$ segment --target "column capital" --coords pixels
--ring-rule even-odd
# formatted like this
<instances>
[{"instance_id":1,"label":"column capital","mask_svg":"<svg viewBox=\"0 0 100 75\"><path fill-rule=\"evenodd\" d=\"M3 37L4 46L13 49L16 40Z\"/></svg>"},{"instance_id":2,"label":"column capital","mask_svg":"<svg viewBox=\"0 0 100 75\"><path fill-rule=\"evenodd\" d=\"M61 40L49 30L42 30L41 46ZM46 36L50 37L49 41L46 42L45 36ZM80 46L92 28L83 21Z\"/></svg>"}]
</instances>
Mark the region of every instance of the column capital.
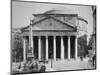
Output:
<instances>
[{"instance_id":1,"label":"column capital","mask_svg":"<svg viewBox=\"0 0 100 75\"><path fill-rule=\"evenodd\" d=\"M71 36L68 36L68 40L70 40Z\"/></svg>"},{"instance_id":2,"label":"column capital","mask_svg":"<svg viewBox=\"0 0 100 75\"><path fill-rule=\"evenodd\" d=\"M75 37L78 37L76 34Z\"/></svg>"},{"instance_id":3,"label":"column capital","mask_svg":"<svg viewBox=\"0 0 100 75\"><path fill-rule=\"evenodd\" d=\"M67 36L70 38L72 36Z\"/></svg>"},{"instance_id":4,"label":"column capital","mask_svg":"<svg viewBox=\"0 0 100 75\"><path fill-rule=\"evenodd\" d=\"M41 36L38 36L38 38L41 38Z\"/></svg>"},{"instance_id":5,"label":"column capital","mask_svg":"<svg viewBox=\"0 0 100 75\"><path fill-rule=\"evenodd\" d=\"M44 36L46 37L47 40L48 38L48 36Z\"/></svg>"},{"instance_id":6,"label":"column capital","mask_svg":"<svg viewBox=\"0 0 100 75\"><path fill-rule=\"evenodd\" d=\"M53 36L54 40L56 37L57 36Z\"/></svg>"},{"instance_id":7,"label":"column capital","mask_svg":"<svg viewBox=\"0 0 100 75\"><path fill-rule=\"evenodd\" d=\"M64 37L62 35L59 37Z\"/></svg>"},{"instance_id":8,"label":"column capital","mask_svg":"<svg viewBox=\"0 0 100 75\"><path fill-rule=\"evenodd\" d=\"M27 37L23 36L21 37L24 39Z\"/></svg>"}]
</instances>

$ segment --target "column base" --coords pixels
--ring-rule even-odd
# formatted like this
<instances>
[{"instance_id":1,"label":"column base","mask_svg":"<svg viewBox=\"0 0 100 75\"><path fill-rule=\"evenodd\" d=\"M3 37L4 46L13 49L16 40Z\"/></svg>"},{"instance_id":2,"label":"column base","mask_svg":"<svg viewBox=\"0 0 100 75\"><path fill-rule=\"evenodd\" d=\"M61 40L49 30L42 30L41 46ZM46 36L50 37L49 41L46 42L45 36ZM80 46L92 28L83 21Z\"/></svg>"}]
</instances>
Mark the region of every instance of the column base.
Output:
<instances>
[{"instance_id":1,"label":"column base","mask_svg":"<svg viewBox=\"0 0 100 75\"><path fill-rule=\"evenodd\" d=\"M64 60L64 58L61 58L61 60Z\"/></svg>"},{"instance_id":2,"label":"column base","mask_svg":"<svg viewBox=\"0 0 100 75\"><path fill-rule=\"evenodd\" d=\"M70 61L72 59L69 58L66 60Z\"/></svg>"},{"instance_id":3,"label":"column base","mask_svg":"<svg viewBox=\"0 0 100 75\"><path fill-rule=\"evenodd\" d=\"M80 58L78 57L76 58L74 59L76 60Z\"/></svg>"}]
</instances>

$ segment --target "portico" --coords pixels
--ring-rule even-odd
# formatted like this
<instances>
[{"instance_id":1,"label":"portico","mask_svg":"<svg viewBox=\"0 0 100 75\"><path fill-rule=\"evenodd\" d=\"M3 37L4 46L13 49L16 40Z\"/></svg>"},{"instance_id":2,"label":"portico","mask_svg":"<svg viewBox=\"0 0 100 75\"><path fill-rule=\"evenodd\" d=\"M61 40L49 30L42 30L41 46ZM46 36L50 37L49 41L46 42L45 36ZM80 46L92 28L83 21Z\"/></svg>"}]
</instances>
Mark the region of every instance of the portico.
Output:
<instances>
[{"instance_id":1,"label":"portico","mask_svg":"<svg viewBox=\"0 0 100 75\"><path fill-rule=\"evenodd\" d=\"M52 59L56 61L58 59L62 60L66 59L70 59L69 60L73 58L76 59L78 57L77 44L77 38L76 34L78 33L74 32L70 32L70 36L68 32L64 31L56 32L58 31L54 32L56 31L51 32L53 31L47 31L43 32L33 31L32 39L31 39L33 46L32 52L31 50L29 54L32 53L31 55L33 56L40 61L42 60L46 60L49 61L47 60ZM23 55L25 61L26 59L27 56L25 56L29 53L26 53L28 49L27 49L25 45L27 45L25 44L29 45L29 42L25 42L25 41L29 41L30 38L29 37L27 34L29 33L27 31L26 34L23 35L23 51L24 49L23 53L24 51Z\"/></svg>"}]
</instances>

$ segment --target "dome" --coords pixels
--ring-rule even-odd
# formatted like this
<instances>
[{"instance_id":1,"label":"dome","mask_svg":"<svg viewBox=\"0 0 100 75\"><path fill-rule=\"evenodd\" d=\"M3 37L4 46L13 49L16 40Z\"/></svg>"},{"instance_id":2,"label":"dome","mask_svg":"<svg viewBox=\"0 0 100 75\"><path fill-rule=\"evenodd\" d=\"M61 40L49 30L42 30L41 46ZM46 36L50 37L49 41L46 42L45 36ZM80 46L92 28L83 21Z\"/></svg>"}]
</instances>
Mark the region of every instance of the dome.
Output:
<instances>
[{"instance_id":1,"label":"dome","mask_svg":"<svg viewBox=\"0 0 100 75\"><path fill-rule=\"evenodd\" d=\"M54 8L43 13L46 14L77 14L75 12L68 8L64 7L58 7Z\"/></svg>"}]
</instances>

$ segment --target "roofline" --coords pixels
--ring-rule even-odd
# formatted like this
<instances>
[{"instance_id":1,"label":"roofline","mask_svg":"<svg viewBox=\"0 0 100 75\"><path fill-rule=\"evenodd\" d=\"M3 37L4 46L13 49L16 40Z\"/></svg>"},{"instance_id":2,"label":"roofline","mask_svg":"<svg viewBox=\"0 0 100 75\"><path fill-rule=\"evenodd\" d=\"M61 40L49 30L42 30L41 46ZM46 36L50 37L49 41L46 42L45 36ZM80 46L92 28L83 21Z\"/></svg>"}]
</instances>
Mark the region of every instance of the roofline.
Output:
<instances>
[{"instance_id":1,"label":"roofline","mask_svg":"<svg viewBox=\"0 0 100 75\"><path fill-rule=\"evenodd\" d=\"M36 22L31 25L34 25L39 22L51 17L52 18L64 24L68 24L68 26L72 27L73 28L75 27L69 25L71 24L63 22L62 22L56 18L53 17L48 14L35 14L35 16L38 15L45 15L49 16ZM23 31L25 29L29 28L29 25L21 29ZM77 14L73 14L75 16L79 16ZM65 15L65 14L59 14L61 15ZM57 14L53 14L51 15L55 15ZM66 14L66 16L67 15L69 14Z\"/></svg>"},{"instance_id":2,"label":"roofline","mask_svg":"<svg viewBox=\"0 0 100 75\"><path fill-rule=\"evenodd\" d=\"M69 16L78 16L78 14L31 14L35 16L39 16L50 15L58 15L61 16L59 15L63 16L62 15L66 16L64 15Z\"/></svg>"},{"instance_id":3,"label":"roofline","mask_svg":"<svg viewBox=\"0 0 100 75\"><path fill-rule=\"evenodd\" d=\"M52 18L55 20L56 20L64 24L65 25L66 25L72 28L76 28L74 27L67 22L67 23L64 22L59 20L59 19L49 16Z\"/></svg>"},{"instance_id":4,"label":"roofline","mask_svg":"<svg viewBox=\"0 0 100 75\"><path fill-rule=\"evenodd\" d=\"M63 22L59 20L58 19L51 16L49 16L36 22L32 24L32 26L38 23L39 22L40 22L46 19L51 18L60 22L71 27L72 28L76 28L72 26L68 23ZM23 30L29 28L29 25L21 29L22 32Z\"/></svg>"},{"instance_id":5,"label":"roofline","mask_svg":"<svg viewBox=\"0 0 100 75\"><path fill-rule=\"evenodd\" d=\"M78 16L77 19L81 21L83 21L88 24L88 21L83 18L84 17Z\"/></svg>"},{"instance_id":6,"label":"roofline","mask_svg":"<svg viewBox=\"0 0 100 75\"><path fill-rule=\"evenodd\" d=\"M31 25L33 25L37 24L37 23L49 18L50 17L46 17L46 18L40 20L32 24ZM29 25L21 29L23 31L25 29L29 28L29 26L31 26Z\"/></svg>"},{"instance_id":7,"label":"roofline","mask_svg":"<svg viewBox=\"0 0 100 75\"><path fill-rule=\"evenodd\" d=\"M76 29L73 30L31 30L35 32L36 31L36 32L45 31L53 31L58 32L63 31L67 32L66 31L70 32L74 32L78 30ZM26 32L30 32L28 30L24 30Z\"/></svg>"}]
</instances>

